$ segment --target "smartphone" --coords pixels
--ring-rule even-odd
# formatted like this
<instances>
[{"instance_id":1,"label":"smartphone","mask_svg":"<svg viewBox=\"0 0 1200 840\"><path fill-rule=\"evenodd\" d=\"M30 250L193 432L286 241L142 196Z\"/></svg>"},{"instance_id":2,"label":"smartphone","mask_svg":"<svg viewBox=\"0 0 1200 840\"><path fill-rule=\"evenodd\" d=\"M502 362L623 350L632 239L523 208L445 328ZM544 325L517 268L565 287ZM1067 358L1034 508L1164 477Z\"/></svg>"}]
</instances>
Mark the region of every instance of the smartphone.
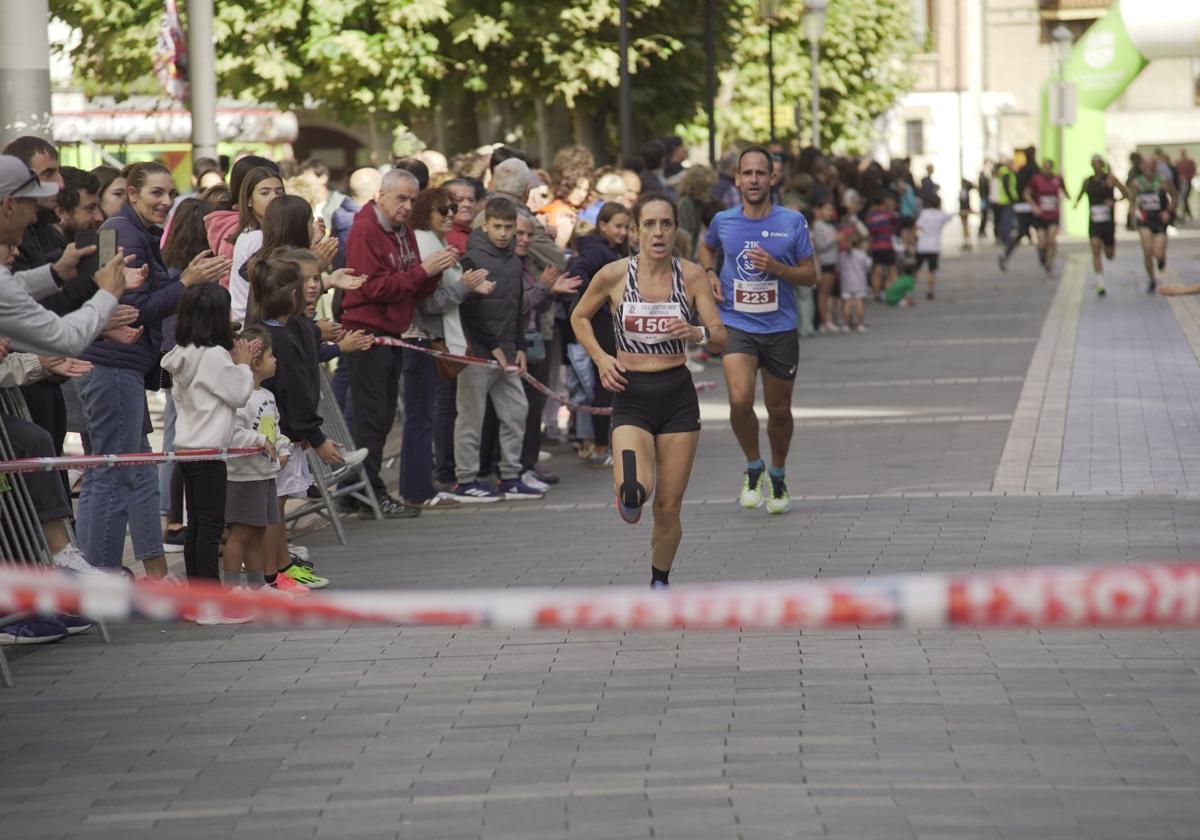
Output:
<instances>
[{"instance_id":1,"label":"smartphone","mask_svg":"<svg viewBox=\"0 0 1200 840\"><path fill-rule=\"evenodd\" d=\"M93 253L81 259L77 271L80 278L93 279L100 264L98 252ZM99 242L98 230L84 230L76 233L74 244L79 249L94 246L98 246Z\"/></svg>"},{"instance_id":2,"label":"smartphone","mask_svg":"<svg viewBox=\"0 0 1200 840\"><path fill-rule=\"evenodd\" d=\"M113 229L103 229L98 231L99 242L98 253L98 261L100 266L105 265L113 259L116 255L117 248L116 231Z\"/></svg>"}]
</instances>

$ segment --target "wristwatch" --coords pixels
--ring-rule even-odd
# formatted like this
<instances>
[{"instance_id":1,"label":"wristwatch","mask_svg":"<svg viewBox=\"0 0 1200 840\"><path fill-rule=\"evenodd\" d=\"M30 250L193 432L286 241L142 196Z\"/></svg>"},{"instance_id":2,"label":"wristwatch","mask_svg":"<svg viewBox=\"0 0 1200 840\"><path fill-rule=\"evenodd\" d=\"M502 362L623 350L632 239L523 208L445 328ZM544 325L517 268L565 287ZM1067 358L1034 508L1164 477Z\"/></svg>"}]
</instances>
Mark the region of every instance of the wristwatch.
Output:
<instances>
[{"instance_id":1,"label":"wristwatch","mask_svg":"<svg viewBox=\"0 0 1200 840\"><path fill-rule=\"evenodd\" d=\"M698 326L701 331L701 336L700 340L691 342L693 343L702 346L708 343L710 339L710 331L706 326L700 325Z\"/></svg>"}]
</instances>

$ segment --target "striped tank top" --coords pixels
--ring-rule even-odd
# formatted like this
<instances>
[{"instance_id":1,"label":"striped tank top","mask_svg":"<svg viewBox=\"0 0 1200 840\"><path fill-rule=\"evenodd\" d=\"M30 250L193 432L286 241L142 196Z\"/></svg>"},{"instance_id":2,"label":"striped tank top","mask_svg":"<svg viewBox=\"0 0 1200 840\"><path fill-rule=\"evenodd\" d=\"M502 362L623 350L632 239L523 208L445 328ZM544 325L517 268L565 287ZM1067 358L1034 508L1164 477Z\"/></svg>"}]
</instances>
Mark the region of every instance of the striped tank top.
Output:
<instances>
[{"instance_id":1,"label":"striped tank top","mask_svg":"<svg viewBox=\"0 0 1200 840\"><path fill-rule=\"evenodd\" d=\"M666 301L658 302L646 301L640 294L637 279L638 256L629 257L627 281L620 304L613 313L614 331L618 350L628 353L651 355L677 355L685 353L685 342L669 334L668 325L675 317L691 322L693 315L685 289L679 258L672 258L672 272L671 293Z\"/></svg>"}]
</instances>

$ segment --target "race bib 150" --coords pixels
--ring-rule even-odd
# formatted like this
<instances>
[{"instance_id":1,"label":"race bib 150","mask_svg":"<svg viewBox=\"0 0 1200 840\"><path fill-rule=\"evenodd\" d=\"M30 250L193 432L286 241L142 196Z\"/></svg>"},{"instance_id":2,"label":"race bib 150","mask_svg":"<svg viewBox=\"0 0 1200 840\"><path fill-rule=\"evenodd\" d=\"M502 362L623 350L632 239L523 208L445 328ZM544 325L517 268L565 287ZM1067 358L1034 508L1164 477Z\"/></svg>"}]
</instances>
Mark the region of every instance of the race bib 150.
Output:
<instances>
[{"instance_id":1,"label":"race bib 150","mask_svg":"<svg viewBox=\"0 0 1200 840\"><path fill-rule=\"evenodd\" d=\"M627 301L622 306L622 327L628 339L645 344L658 344L678 339L669 332L670 323L682 318L681 304L672 301L662 302Z\"/></svg>"}]
</instances>

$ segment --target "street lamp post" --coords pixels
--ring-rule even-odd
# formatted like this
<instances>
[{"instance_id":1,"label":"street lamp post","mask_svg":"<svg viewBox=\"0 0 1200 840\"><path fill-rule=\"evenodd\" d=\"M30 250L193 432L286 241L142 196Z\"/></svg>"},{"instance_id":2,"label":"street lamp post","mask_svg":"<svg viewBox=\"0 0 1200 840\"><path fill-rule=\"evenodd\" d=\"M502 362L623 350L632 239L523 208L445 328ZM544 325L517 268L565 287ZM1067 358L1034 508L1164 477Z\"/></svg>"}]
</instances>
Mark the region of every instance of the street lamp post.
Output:
<instances>
[{"instance_id":1,"label":"street lamp post","mask_svg":"<svg viewBox=\"0 0 1200 840\"><path fill-rule=\"evenodd\" d=\"M1055 78L1056 94L1054 98L1057 113L1051 115L1056 129L1056 159L1059 172L1065 173L1065 163L1063 159L1066 105L1065 64L1073 38L1071 30L1061 23L1051 32L1053 57L1055 64Z\"/></svg>"},{"instance_id":2,"label":"street lamp post","mask_svg":"<svg viewBox=\"0 0 1200 840\"><path fill-rule=\"evenodd\" d=\"M773 35L776 21L779 12L780 0L759 0L760 16L766 21L768 40L767 61L769 96L769 136L772 144L776 141L774 55L773 48Z\"/></svg>"},{"instance_id":3,"label":"street lamp post","mask_svg":"<svg viewBox=\"0 0 1200 840\"><path fill-rule=\"evenodd\" d=\"M627 159L633 155L633 139L630 73L628 63L629 37L628 0L621 0L619 7L619 130L622 157Z\"/></svg>"},{"instance_id":4,"label":"street lamp post","mask_svg":"<svg viewBox=\"0 0 1200 840\"><path fill-rule=\"evenodd\" d=\"M189 0L187 4L188 14L189 88L189 106L192 122L193 157L217 157L215 46L213 30L214 8L213 0Z\"/></svg>"},{"instance_id":5,"label":"street lamp post","mask_svg":"<svg viewBox=\"0 0 1200 840\"><path fill-rule=\"evenodd\" d=\"M806 4L804 21L805 35L809 42L810 50L811 75L812 147L820 148L819 74L818 70L819 50L819 43L824 31L828 0L807 0Z\"/></svg>"}]
</instances>

